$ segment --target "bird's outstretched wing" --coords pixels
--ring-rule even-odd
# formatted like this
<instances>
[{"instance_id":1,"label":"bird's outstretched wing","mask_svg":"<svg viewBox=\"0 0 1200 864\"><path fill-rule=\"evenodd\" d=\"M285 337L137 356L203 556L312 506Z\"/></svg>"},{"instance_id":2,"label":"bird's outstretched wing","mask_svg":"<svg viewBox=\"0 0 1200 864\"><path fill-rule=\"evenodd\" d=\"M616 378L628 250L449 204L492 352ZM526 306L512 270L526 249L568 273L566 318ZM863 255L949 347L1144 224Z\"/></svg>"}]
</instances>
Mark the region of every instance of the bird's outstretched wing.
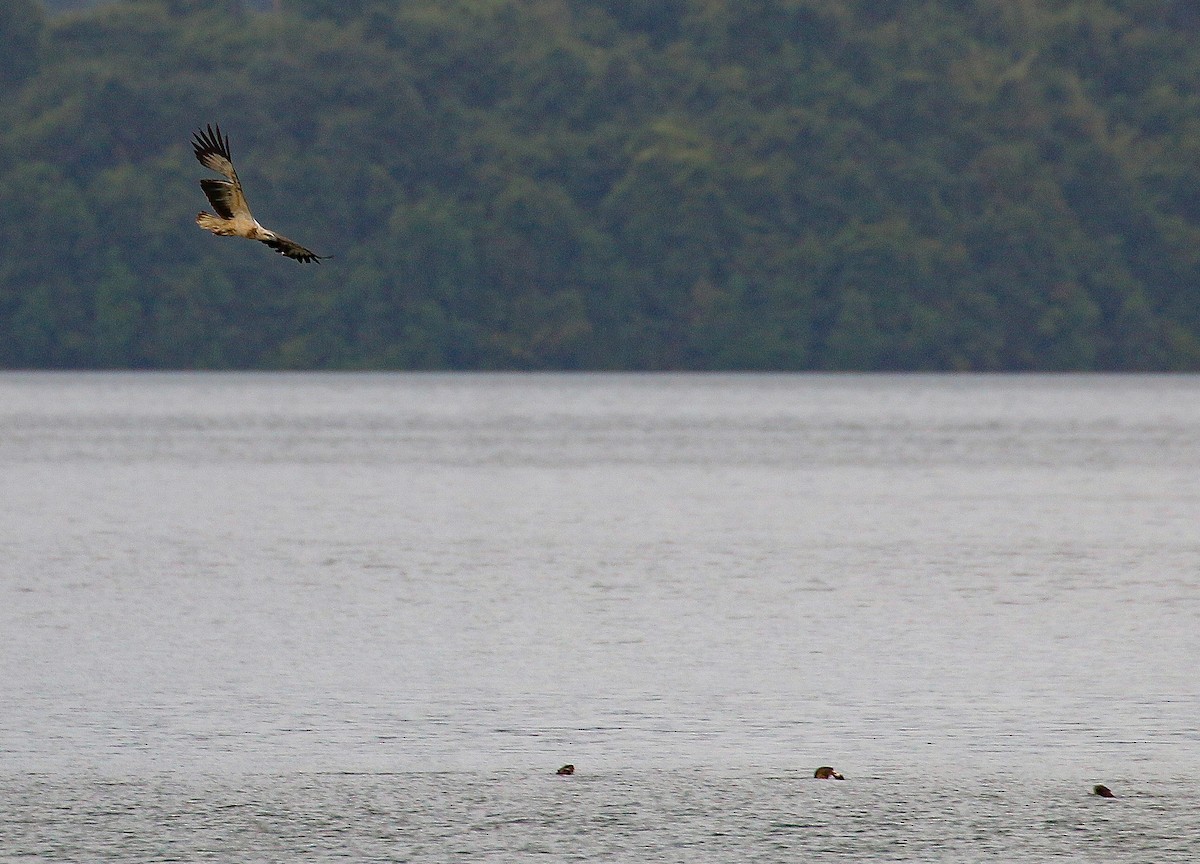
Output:
<instances>
[{"instance_id":1,"label":"bird's outstretched wing","mask_svg":"<svg viewBox=\"0 0 1200 864\"><path fill-rule=\"evenodd\" d=\"M318 255L310 250L291 240L264 229L263 235L255 238L281 254L304 263L318 263L322 260L331 257Z\"/></svg>"},{"instance_id":2,"label":"bird's outstretched wing","mask_svg":"<svg viewBox=\"0 0 1200 864\"><path fill-rule=\"evenodd\" d=\"M225 176L231 180L237 180L236 172L232 164L228 141L228 135L222 137L218 123L215 132L212 125L208 124L205 130L201 130L193 134L193 148L197 159L204 166Z\"/></svg>"},{"instance_id":3,"label":"bird's outstretched wing","mask_svg":"<svg viewBox=\"0 0 1200 864\"><path fill-rule=\"evenodd\" d=\"M215 132L211 124L204 130L194 133L193 147L197 160L204 166L225 176L227 180L204 179L200 181L203 191L218 214L225 219L251 218L251 214L231 158L227 136L222 137L218 123Z\"/></svg>"},{"instance_id":4,"label":"bird's outstretched wing","mask_svg":"<svg viewBox=\"0 0 1200 864\"><path fill-rule=\"evenodd\" d=\"M235 214L249 216L249 211L243 195L239 193L239 188L229 181L206 178L200 180L200 184L206 196L218 215L225 219L235 219Z\"/></svg>"}]
</instances>

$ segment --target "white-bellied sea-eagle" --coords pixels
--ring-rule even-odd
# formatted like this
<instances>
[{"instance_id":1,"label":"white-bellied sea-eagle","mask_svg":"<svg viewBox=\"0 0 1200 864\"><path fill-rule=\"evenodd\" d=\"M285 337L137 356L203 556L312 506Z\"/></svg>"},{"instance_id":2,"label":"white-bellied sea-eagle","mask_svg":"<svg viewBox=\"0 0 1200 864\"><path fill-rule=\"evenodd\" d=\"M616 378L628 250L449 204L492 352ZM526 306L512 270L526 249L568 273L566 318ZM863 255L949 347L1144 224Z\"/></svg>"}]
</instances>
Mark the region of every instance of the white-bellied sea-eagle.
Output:
<instances>
[{"instance_id":1,"label":"white-bellied sea-eagle","mask_svg":"<svg viewBox=\"0 0 1200 864\"><path fill-rule=\"evenodd\" d=\"M193 147L197 160L206 167L222 175L228 179L200 179L200 184L217 215L201 211L196 218L196 223L202 228L220 236L236 236L260 241L287 257L306 263L318 263L327 256L321 256L287 238L261 226L251 214L231 158L227 136L222 137L219 125L215 129L210 125L194 134Z\"/></svg>"}]
</instances>

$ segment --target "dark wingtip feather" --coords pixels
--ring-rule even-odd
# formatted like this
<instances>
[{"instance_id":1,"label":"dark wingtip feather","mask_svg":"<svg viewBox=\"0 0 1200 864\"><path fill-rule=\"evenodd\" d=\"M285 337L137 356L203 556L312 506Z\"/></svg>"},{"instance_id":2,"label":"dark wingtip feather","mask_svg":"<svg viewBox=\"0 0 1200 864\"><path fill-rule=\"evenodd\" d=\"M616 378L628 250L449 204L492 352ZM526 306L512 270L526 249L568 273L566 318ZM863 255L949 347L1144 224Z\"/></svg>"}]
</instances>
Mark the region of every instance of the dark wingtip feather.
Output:
<instances>
[{"instance_id":1,"label":"dark wingtip feather","mask_svg":"<svg viewBox=\"0 0 1200 864\"><path fill-rule=\"evenodd\" d=\"M222 156L228 160L232 161L228 136L222 136L219 124L214 128L212 124L206 124L206 128L193 133L193 148L197 159L202 161L203 156L208 153L214 153Z\"/></svg>"},{"instance_id":2,"label":"dark wingtip feather","mask_svg":"<svg viewBox=\"0 0 1200 864\"><path fill-rule=\"evenodd\" d=\"M269 239L264 239L260 241L278 253L293 260L303 263L318 263L333 256L321 256L285 238L274 237Z\"/></svg>"}]
</instances>

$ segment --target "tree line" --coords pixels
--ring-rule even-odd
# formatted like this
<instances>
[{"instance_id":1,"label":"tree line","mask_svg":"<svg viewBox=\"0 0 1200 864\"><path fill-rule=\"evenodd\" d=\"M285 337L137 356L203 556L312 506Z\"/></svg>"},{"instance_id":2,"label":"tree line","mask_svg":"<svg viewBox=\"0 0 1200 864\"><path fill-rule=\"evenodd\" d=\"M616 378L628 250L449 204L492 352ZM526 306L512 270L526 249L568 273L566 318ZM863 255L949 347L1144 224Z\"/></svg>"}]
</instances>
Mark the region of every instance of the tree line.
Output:
<instances>
[{"instance_id":1,"label":"tree line","mask_svg":"<svg viewBox=\"0 0 1200 864\"><path fill-rule=\"evenodd\" d=\"M1197 370L1200 357L1200 14L1189 0L388 0L120 0L58 13L33 0L7 0L0 10L0 366L49 368ZM210 236L191 223L204 202L188 137L207 122L222 124L257 218L334 260L306 268L253 243Z\"/></svg>"}]
</instances>

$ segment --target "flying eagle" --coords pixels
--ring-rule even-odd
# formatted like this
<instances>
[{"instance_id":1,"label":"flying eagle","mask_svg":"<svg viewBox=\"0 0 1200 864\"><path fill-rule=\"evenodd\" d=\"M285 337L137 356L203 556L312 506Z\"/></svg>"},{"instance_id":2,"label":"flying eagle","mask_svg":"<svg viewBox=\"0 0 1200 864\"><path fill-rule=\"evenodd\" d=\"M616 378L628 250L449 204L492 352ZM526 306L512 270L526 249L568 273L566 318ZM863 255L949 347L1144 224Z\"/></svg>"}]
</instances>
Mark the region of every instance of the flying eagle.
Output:
<instances>
[{"instance_id":1,"label":"flying eagle","mask_svg":"<svg viewBox=\"0 0 1200 864\"><path fill-rule=\"evenodd\" d=\"M306 263L318 263L325 258L298 244L261 226L251 214L230 155L228 136L222 137L219 125L215 129L209 124L206 129L194 133L193 147L197 159L203 166L223 175L226 179L201 178L200 184L217 215L201 211L195 219L200 227L220 236L237 236L260 241L287 257Z\"/></svg>"}]
</instances>

